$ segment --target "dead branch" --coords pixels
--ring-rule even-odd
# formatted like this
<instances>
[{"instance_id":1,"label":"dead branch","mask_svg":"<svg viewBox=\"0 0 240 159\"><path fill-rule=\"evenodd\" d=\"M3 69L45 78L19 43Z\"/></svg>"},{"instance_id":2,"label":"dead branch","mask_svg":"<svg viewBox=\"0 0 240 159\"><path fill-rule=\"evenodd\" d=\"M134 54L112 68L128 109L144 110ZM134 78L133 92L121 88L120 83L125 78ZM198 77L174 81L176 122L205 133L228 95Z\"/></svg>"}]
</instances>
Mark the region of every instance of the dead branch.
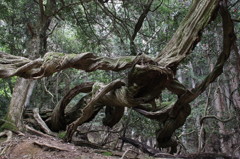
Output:
<instances>
[{"instance_id":1,"label":"dead branch","mask_svg":"<svg viewBox=\"0 0 240 159\"><path fill-rule=\"evenodd\" d=\"M161 157L174 157L174 156L169 154L163 153L162 153L158 150L146 145L146 144L140 142L129 138L123 137L119 138L125 141L125 142L130 144L139 149L143 152L149 154L150 156Z\"/></svg>"},{"instance_id":2,"label":"dead branch","mask_svg":"<svg viewBox=\"0 0 240 159\"><path fill-rule=\"evenodd\" d=\"M146 18L148 13L150 10L150 8L153 2L153 0L148 0L147 4L145 5L144 9L137 22L135 26L134 31L131 37L130 41L130 45L131 53L132 55L136 55L137 54L136 49L136 47L134 41L137 35L137 34L141 28L145 19Z\"/></svg>"},{"instance_id":3,"label":"dead branch","mask_svg":"<svg viewBox=\"0 0 240 159\"><path fill-rule=\"evenodd\" d=\"M51 151L69 151L69 150L61 148L61 147L54 146L46 143L41 143L37 141L34 141L33 144L38 146L42 148L46 151L50 150Z\"/></svg>"},{"instance_id":4,"label":"dead branch","mask_svg":"<svg viewBox=\"0 0 240 159\"><path fill-rule=\"evenodd\" d=\"M132 151L132 152L136 153L136 156L133 158L137 158L138 153L133 150L129 148L129 149L126 150L123 154L120 159L124 159L128 152Z\"/></svg>"}]
</instances>

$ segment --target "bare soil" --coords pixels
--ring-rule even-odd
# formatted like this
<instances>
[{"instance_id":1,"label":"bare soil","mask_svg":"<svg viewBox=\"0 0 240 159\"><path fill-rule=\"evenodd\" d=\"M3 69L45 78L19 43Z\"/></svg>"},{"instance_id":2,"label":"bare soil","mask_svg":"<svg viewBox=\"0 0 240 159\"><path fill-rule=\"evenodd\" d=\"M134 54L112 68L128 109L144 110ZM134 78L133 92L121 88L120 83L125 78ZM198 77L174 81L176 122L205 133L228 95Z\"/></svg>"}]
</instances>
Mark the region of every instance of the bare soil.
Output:
<instances>
[{"instance_id":1,"label":"bare soil","mask_svg":"<svg viewBox=\"0 0 240 159\"><path fill-rule=\"evenodd\" d=\"M25 134L20 136L18 135L14 136L10 141L6 142L0 140L0 159L112 159L123 158L123 159L127 158L131 159L132 158L142 159L147 158L149 159L152 158L143 154L134 154L130 152L130 151L126 153L122 152L102 150L98 150L87 147L83 147L72 145L74 144L64 142L60 139L54 138L46 138L28 134Z\"/></svg>"}]
</instances>

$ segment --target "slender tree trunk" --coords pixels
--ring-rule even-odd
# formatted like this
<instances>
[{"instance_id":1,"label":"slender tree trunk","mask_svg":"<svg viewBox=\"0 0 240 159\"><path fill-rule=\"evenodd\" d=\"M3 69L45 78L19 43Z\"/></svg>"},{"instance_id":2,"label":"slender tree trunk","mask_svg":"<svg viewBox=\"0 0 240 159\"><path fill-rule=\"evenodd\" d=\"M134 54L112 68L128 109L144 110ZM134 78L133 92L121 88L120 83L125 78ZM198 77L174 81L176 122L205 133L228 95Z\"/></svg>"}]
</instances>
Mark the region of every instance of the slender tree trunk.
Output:
<instances>
[{"instance_id":1,"label":"slender tree trunk","mask_svg":"<svg viewBox=\"0 0 240 159\"><path fill-rule=\"evenodd\" d=\"M29 105L31 96L32 96L33 89L36 83L36 81L28 79L20 78L18 78L16 83L14 87L12 96L8 110L7 119L14 124L18 128L16 129L22 130L24 129L23 124L22 114L25 107ZM40 39L38 37L34 36L26 43L28 43L27 50L30 54L30 57L35 58L38 53L38 52L40 49L39 41Z\"/></svg>"},{"instance_id":2,"label":"slender tree trunk","mask_svg":"<svg viewBox=\"0 0 240 159\"><path fill-rule=\"evenodd\" d=\"M25 107L29 104L30 100L33 90L34 86L36 83L35 81L27 79L19 78L16 83L14 87L13 94L10 102L9 109L7 116L7 119L16 126L19 130L23 130L22 114ZM28 29L30 33L30 36L28 41L27 42L27 52L29 53L29 57L33 59L42 55L46 52L47 46L47 37L46 33L51 21L51 18L47 18L49 19L39 21L38 25L33 26L29 24L28 25Z\"/></svg>"},{"instance_id":3,"label":"slender tree trunk","mask_svg":"<svg viewBox=\"0 0 240 159\"><path fill-rule=\"evenodd\" d=\"M28 79L19 78L16 83L14 87L14 91L13 92L11 101L9 106L9 110L7 116L7 120L13 123L19 130L23 130L24 129L22 121L22 116L24 109L29 103L30 97L32 93L33 88L35 84L34 80Z\"/></svg>"}]
</instances>

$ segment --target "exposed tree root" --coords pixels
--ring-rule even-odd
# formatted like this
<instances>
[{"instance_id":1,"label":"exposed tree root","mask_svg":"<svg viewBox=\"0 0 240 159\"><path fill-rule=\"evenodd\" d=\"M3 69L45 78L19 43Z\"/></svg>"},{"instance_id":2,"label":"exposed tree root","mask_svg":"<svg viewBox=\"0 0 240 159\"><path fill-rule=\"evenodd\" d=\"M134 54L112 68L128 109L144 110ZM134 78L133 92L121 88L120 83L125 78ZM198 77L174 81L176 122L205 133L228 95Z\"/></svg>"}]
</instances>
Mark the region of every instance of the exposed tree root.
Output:
<instances>
[{"instance_id":1,"label":"exposed tree root","mask_svg":"<svg viewBox=\"0 0 240 159\"><path fill-rule=\"evenodd\" d=\"M95 149L103 149L103 147L97 144L92 143L88 141L73 141L74 145L79 146L89 147Z\"/></svg>"},{"instance_id":2,"label":"exposed tree root","mask_svg":"<svg viewBox=\"0 0 240 159\"><path fill-rule=\"evenodd\" d=\"M105 86L100 92L96 94L88 104L83 108L81 117L79 118L68 126L67 128L67 132L66 139L67 141L71 141L72 137L74 133L77 129L78 126L82 124L90 118L94 113L94 107L102 96L104 96L104 95L112 90L113 90L122 86L126 84L125 83L118 79Z\"/></svg>"},{"instance_id":3,"label":"exposed tree root","mask_svg":"<svg viewBox=\"0 0 240 159\"><path fill-rule=\"evenodd\" d=\"M7 136L7 139L3 142L9 142L12 138L13 134L12 131L6 130L7 131L0 132L0 137Z\"/></svg>"},{"instance_id":4,"label":"exposed tree root","mask_svg":"<svg viewBox=\"0 0 240 159\"><path fill-rule=\"evenodd\" d=\"M138 154L137 152L131 149L127 149L123 154L120 159L124 159L128 152L134 152L136 154L134 158L137 158Z\"/></svg>"},{"instance_id":5,"label":"exposed tree root","mask_svg":"<svg viewBox=\"0 0 240 159\"><path fill-rule=\"evenodd\" d=\"M33 128L27 125L25 127L27 131L31 134L43 137L48 138L54 138L52 136L45 134L37 130L36 130Z\"/></svg>"},{"instance_id":6,"label":"exposed tree root","mask_svg":"<svg viewBox=\"0 0 240 159\"><path fill-rule=\"evenodd\" d=\"M61 148L61 147L54 146L46 143L42 143L35 141L34 140L33 144L38 146L42 148L46 151L69 151L69 150Z\"/></svg>"},{"instance_id":7,"label":"exposed tree root","mask_svg":"<svg viewBox=\"0 0 240 159\"><path fill-rule=\"evenodd\" d=\"M105 120L112 120L111 122L105 121L106 125L112 126L121 118L124 111L122 108L114 110L110 109L111 103L113 106L126 107L136 107L139 105L150 104L160 95L162 90L166 88L178 96L177 102L172 106L163 110L152 112L142 109L134 109L147 117L159 121L162 127L157 131L157 140L159 148L171 147L171 153L176 153L177 142L171 137L176 129L183 125L191 110L189 103L195 99L222 73L224 64L228 58L235 40L233 24L229 13L223 4L223 0L219 5L220 0L205 0L197 1L195 0L188 14L171 40L155 60L145 55L115 58L99 57L92 53L71 54L53 53L47 53L42 59L32 60L0 52L0 78L15 76L35 79L49 76L55 72L68 68L74 68L87 71L106 70L120 71L132 67L132 69L126 81L126 86L122 87L125 83L119 80L114 81L106 86L101 88L97 94L92 89L92 100L90 94L87 98L91 100L84 103L80 106L85 106L82 110L81 116L67 127L66 141L71 141L72 137L78 126L90 120L103 106L107 106L107 113L110 113ZM191 91L188 90L174 78L178 64L187 57L190 52L200 40L202 30L211 20L216 12L218 7L222 16L223 24L223 50L218 59L215 67L203 81L203 82ZM57 130L62 124L65 129L64 120L64 110L69 101L75 96L74 91L68 93L57 108L56 114L52 116L52 126L57 123ZM33 133L43 136L47 135L28 127L26 128ZM38 117L37 121L46 132L50 132ZM119 110L121 111L115 119L113 115ZM150 154L152 152L145 150Z\"/></svg>"},{"instance_id":8,"label":"exposed tree root","mask_svg":"<svg viewBox=\"0 0 240 159\"><path fill-rule=\"evenodd\" d=\"M43 131L49 135L54 136L55 136L53 132L49 129L45 122L44 122L39 114L39 110L40 109L36 108L34 109L33 110L33 116L37 123Z\"/></svg>"},{"instance_id":9,"label":"exposed tree root","mask_svg":"<svg viewBox=\"0 0 240 159\"><path fill-rule=\"evenodd\" d=\"M210 153L199 153L197 154L181 155L179 155L179 157L189 159L219 159L217 158L226 159L238 159L235 157L228 156L224 154Z\"/></svg>"},{"instance_id":10,"label":"exposed tree root","mask_svg":"<svg viewBox=\"0 0 240 159\"><path fill-rule=\"evenodd\" d=\"M150 156L161 157L173 157L173 155L162 153L160 153L162 152L158 150L146 145L146 144L140 142L129 138L123 137L119 138L121 139L125 142L130 144L141 150L141 151L150 155Z\"/></svg>"}]
</instances>

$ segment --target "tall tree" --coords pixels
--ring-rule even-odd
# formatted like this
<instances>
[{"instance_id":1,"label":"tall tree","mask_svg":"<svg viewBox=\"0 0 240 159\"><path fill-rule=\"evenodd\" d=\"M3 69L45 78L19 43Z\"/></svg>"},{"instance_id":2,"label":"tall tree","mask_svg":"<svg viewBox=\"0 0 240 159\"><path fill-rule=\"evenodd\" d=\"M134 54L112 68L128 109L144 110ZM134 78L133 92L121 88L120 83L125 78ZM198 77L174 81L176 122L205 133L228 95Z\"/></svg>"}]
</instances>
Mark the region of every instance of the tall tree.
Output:
<instances>
[{"instance_id":1,"label":"tall tree","mask_svg":"<svg viewBox=\"0 0 240 159\"><path fill-rule=\"evenodd\" d=\"M161 126L156 135L159 148L171 147L171 153L176 153L177 142L173 136L175 130L184 124L191 110L189 103L198 97L222 72L224 64L228 58L235 40L233 24L231 17L227 9L227 1L223 0L200 0L198 1L193 1L190 10L169 42L157 57L153 58L144 54L140 55L114 58L104 57L99 57L92 53L70 54L56 53L52 52L45 54L43 58L32 60L3 53L0 54L1 63L0 64L0 77L20 76L25 78L36 79L51 75L64 69L73 68L84 70L90 72L97 70L106 70L119 71L131 68L127 77L115 80L106 85L96 82L95 84L89 83L84 83L68 92L66 96L62 99L55 109L52 116L49 120L54 120L49 126L56 131L67 126L67 134L66 138L69 142L78 126L94 118L98 111L105 106L110 109L106 109L106 116L104 124L111 127L117 123L121 118L123 114L124 107L131 107L136 111L148 118L153 119L159 122ZM223 25L223 49L219 56L215 67L201 83L191 90L189 90L175 78L176 71L178 66L191 52L200 40L203 29L214 17L219 10L222 17ZM80 92L91 92L82 98L76 106L82 111L77 118L73 118L67 121L67 112L64 111L66 106L73 97ZM164 89L167 89L178 96L177 101L172 105L170 105L166 108L156 107L155 99L159 97ZM152 1L148 1L148 5L146 5L144 14L140 16L130 40L130 45L134 46L133 42L141 25L142 21L144 21L146 12L148 11ZM131 47L132 55L137 50ZM73 111L69 113L77 113Z\"/></svg>"}]
</instances>

